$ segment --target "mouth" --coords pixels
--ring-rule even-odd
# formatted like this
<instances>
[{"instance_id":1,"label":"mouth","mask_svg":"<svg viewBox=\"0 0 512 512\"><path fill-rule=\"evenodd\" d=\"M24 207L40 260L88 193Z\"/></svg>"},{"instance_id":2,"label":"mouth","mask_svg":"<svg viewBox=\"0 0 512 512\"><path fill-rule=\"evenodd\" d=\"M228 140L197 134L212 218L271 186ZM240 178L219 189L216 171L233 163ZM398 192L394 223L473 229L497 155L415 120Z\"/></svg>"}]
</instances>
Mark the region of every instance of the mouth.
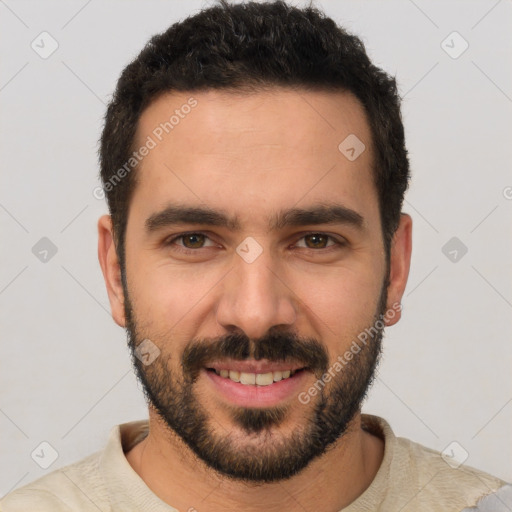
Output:
<instances>
[{"instance_id":1,"label":"mouth","mask_svg":"<svg viewBox=\"0 0 512 512\"><path fill-rule=\"evenodd\" d=\"M280 381L292 378L296 374L308 370L305 366L304 368L273 371L262 373L253 373L227 369L205 368L209 372L213 372L220 377L229 379L234 382L244 385L261 386L268 386Z\"/></svg>"},{"instance_id":2,"label":"mouth","mask_svg":"<svg viewBox=\"0 0 512 512\"><path fill-rule=\"evenodd\" d=\"M254 371L242 371L239 363L230 367L225 363L221 369L216 365L209 366L202 369L202 374L206 377L209 384L215 394L228 403L245 407L265 407L274 406L296 397L301 390L305 389L305 384L312 372L306 367L301 367L279 363L280 369L269 370L269 365L261 365L264 370L257 371L253 368L247 368L251 364L246 362L244 370L250 369Z\"/></svg>"}]
</instances>

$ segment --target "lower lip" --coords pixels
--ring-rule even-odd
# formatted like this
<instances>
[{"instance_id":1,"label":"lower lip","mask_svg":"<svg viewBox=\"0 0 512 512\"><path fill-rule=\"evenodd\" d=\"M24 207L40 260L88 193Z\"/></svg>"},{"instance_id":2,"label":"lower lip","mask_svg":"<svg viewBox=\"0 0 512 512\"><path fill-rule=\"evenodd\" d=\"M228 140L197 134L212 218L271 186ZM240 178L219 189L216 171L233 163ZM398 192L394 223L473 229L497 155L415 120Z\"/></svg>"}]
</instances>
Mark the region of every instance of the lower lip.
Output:
<instances>
[{"instance_id":1,"label":"lower lip","mask_svg":"<svg viewBox=\"0 0 512 512\"><path fill-rule=\"evenodd\" d=\"M277 405L282 401L297 396L304 384L305 380L310 372L306 370L299 371L291 377L274 383L267 386L247 385L235 382L230 379L218 375L213 371L209 371L203 368L202 371L214 386L218 392L230 402L240 406L249 407L267 407Z\"/></svg>"}]
</instances>

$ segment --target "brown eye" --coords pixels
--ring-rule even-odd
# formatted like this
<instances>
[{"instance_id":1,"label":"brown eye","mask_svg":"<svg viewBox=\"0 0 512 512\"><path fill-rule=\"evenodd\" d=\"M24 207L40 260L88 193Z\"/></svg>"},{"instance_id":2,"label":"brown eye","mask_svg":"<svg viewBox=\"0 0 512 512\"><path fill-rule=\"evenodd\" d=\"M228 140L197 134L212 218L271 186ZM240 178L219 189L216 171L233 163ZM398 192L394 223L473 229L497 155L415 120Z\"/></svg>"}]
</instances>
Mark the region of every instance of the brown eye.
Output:
<instances>
[{"instance_id":1,"label":"brown eye","mask_svg":"<svg viewBox=\"0 0 512 512\"><path fill-rule=\"evenodd\" d=\"M183 235L178 238L182 238L184 247L192 249L196 249L201 248L204 243L206 237L202 234L198 233L191 234Z\"/></svg>"},{"instance_id":2,"label":"brown eye","mask_svg":"<svg viewBox=\"0 0 512 512\"><path fill-rule=\"evenodd\" d=\"M164 246L169 248L174 251L183 253L189 255L199 255L203 252L202 249L207 250L215 247L216 245L210 237L206 233L198 232L188 232L177 235L165 241Z\"/></svg>"},{"instance_id":3,"label":"brown eye","mask_svg":"<svg viewBox=\"0 0 512 512\"><path fill-rule=\"evenodd\" d=\"M311 249L325 249L331 246L336 244L341 245L341 242L335 242L332 236L327 235L322 233L311 233L304 236L300 239L305 241L305 245L300 246ZM329 240L333 241L329 246L328 244Z\"/></svg>"},{"instance_id":4,"label":"brown eye","mask_svg":"<svg viewBox=\"0 0 512 512\"><path fill-rule=\"evenodd\" d=\"M325 248L329 237L321 234L310 234L312 235L307 235L303 238L306 240L306 245L310 248Z\"/></svg>"}]
</instances>

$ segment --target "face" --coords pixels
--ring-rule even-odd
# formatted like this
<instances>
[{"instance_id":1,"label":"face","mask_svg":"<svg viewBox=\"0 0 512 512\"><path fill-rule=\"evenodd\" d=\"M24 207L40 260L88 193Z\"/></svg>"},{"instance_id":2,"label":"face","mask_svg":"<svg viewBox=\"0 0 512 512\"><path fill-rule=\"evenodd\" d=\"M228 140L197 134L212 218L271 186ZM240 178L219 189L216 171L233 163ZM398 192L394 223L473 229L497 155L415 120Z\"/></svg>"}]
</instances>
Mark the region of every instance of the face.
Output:
<instances>
[{"instance_id":1,"label":"face","mask_svg":"<svg viewBox=\"0 0 512 512\"><path fill-rule=\"evenodd\" d=\"M212 91L168 94L157 99L141 114L135 147L152 146L137 169L137 186L130 205L126 234L126 283L109 291L116 321L127 328L135 369L150 403L169 427L210 467L233 479L269 482L287 478L303 469L346 432L371 382L380 351L383 316L393 300L399 300L405 284L404 272L386 266L376 189L373 182L371 136L362 107L350 93L277 90L246 95ZM337 147L352 133L366 146L357 159L349 158ZM361 333L372 332L363 344ZM163 124L173 116L172 128Z\"/></svg>"}]
</instances>

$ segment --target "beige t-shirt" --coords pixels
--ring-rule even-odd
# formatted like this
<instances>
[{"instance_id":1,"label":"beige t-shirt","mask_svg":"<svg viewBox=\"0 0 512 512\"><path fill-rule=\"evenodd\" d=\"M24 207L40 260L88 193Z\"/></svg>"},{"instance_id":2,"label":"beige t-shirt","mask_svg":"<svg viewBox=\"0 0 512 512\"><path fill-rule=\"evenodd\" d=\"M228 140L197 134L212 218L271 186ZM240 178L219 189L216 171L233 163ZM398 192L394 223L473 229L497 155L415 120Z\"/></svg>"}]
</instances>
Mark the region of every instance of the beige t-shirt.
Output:
<instances>
[{"instance_id":1,"label":"beige t-shirt","mask_svg":"<svg viewBox=\"0 0 512 512\"><path fill-rule=\"evenodd\" d=\"M380 417L362 414L362 424L364 429L386 441L383 461L372 483L360 497L342 511L345 512L409 512L440 511L444 512L481 511L512 511L512 487L500 479L466 466L452 467L442 458L440 453L403 438L396 437L387 422ZM148 420L143 420L117 425L112 429L105 448L73 464L60 468L9 494L0 501L0 511L5 512L68 512L73 511L100 512L176 512L177 510L159 499L147 486L129 464L124 454L144 438L148 432ZM484 496L488 497L479 501Z\"/></svg>"}]
</instances>

